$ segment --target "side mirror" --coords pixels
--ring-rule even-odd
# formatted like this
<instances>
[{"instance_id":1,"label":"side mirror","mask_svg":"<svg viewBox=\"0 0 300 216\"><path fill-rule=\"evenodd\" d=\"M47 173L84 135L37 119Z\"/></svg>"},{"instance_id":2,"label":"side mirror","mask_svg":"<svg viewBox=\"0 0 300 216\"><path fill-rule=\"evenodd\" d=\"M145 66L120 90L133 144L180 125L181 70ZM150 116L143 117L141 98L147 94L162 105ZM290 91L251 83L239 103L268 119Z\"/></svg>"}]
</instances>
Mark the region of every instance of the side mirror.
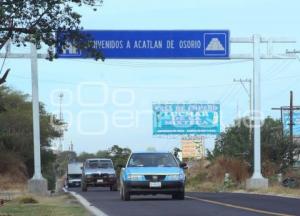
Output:
<instances>
[{"instance_id":1,"label":"side mirror","mask_svg":"<svg viewBox=\"0 0 300 216\"><path fill-rule=\"evenodd\" d=\"M83 167L81 165L80 169L83 170Z\"/></svg>"},{"instance_id":2,"label":"side mirror","mask_svg":"<svg viewBox=\"0 0 300 216\"><path fill-rule=\"evenodd\" d=\"M185 162L181 162L180 165L181 168L186 169L188 168L187 164Z\"/></svg>"}]
</instances>

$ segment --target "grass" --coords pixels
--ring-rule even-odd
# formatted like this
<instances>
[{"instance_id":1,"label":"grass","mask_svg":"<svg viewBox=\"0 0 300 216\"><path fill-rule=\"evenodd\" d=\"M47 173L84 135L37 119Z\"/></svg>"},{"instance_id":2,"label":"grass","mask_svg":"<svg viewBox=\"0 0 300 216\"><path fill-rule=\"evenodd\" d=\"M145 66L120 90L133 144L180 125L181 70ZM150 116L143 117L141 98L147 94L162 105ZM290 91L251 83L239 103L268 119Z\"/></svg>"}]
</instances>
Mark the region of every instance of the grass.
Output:
<instances>
[{"instance_id":1,"label":"grass","mask_svg":"<svg viewBox=\"0 0 300 216\"><path fill-rule=\"evenodd\" d=\"M289 188L278 185L272 185L267 188L269 189L264 189L250 190L245 192L250 192L262 194L273 195L285 196L290 197L295 197L300 198L300 189L298 188ZM238 190L237 192L239 192ZM242 192L244 192L243 190Z\"/></svg>"},{"instance_id":2,"label":"grass","mask_svg":"<svg viewBox=\"0 0 300 216\"><path fill-rule=\"evenodd\" d=\"M0 207L0 215L19 216L91 216L75 199L68 195L61 195L63 196L43 197L32 197L33 200L37 200L38 203L28 203L26 204L22 202L23 198L18 198L5 204L4 207ZM30 196L26 195L26 199L30 199Z\"/></svg>"}]
</instances>

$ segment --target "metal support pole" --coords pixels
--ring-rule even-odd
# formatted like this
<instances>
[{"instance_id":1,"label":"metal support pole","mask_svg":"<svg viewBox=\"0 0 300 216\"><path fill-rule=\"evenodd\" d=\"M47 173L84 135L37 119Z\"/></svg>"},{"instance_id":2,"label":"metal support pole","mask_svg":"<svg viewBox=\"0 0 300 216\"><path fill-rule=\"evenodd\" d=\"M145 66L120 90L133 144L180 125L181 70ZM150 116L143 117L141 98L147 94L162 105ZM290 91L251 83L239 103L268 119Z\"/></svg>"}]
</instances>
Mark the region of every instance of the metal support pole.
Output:
<instances>
[{"instance_id":1,"label":"metal support pole","mask_svg":"<svg viewBox=\"0 0 300 216\"><path fill-rule=\"evenodd\" d=\"M31 44L31 62L32 82L32 101L33 121L33 127L34 155L34 174L33 179L37 180L39 179L43 179L41 172L41 162L40 135L40 127L39 106L38 84L38 83L37 54L36 46L33 44Z\"/></svg>"},{"instance_id":2,"label":"metal support pole","mask_svg":"<svg viewBox=\"0 0 300 216\"><path fill-rule=\"evenodd\" d=\"M281 106L280 111L281 119L282 133L282 139L284 136L284 129L283 116L283 110Z\"/></svg>"},{"instance_id":3,"label":"metal support pole","mask_svg":"<svg viewBox=\"0 0 300 216\"><path fill-rule=\"evenodd\" d=\"M261 59L260 58L260 42L261 38L260 35L254 35L253 38L253 57L254 55L253 64L253 78L254 86L253 84L254 90L254 172L252 178L253 179L261 179L263 178L261 172L261 74L260 69L261 71L260 63Z\"/></svg>"},{"instance_id":4,"label":"metal support pole","mask_svg":"<svg viewBox=\"0 0 300 216\"><path fill-rule=\"evenodd\" d=\"M252 137L252 127L253 111L252 95L252 81L250 78L249 83L249 91L250 95L249 100L249 109L250 107L249 115L250 119L249 117L249 127L250 129L249 128L250 136L249 134L250 138L250 146L253 146L251 145Z\"/></svg>"},{"instance_id":5,"label":"metal support pole","mask_svg":"<svg viewBox=\"0 0 300 216\"><path fill-rule=\"evenodd\" d=\"M293 144L293 127L294 123L293 118L294 109L293 104L293 91L290 91L290 114L289 112L290 116L290 120L289 124L290 136L289 135L290 139L290 143L289 146Z\"/></svg>"}]
</instances>

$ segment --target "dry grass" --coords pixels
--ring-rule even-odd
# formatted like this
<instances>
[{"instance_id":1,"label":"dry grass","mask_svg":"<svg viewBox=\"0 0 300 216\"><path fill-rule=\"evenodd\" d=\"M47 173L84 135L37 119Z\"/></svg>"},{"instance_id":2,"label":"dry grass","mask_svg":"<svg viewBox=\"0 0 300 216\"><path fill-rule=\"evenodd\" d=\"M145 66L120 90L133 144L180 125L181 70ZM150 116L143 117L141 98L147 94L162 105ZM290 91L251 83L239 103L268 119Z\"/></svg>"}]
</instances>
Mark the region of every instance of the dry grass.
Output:
<instances>
[{"instance_id":1,"label":"dry grass","mask_svg":"<svg viewBox=\"0 0 300 216\"><path fill-rule=\"evenodd\" d=\"M13 153L9 152L0 152L0 191L6 190L13 191L23 191L25 190L25 186L27 182L28 177L27 170L25 165L18 157L18 156Z\"/></svg>"},{"instance_id":2,"label":"dry grass","mask_svg":"<svg viewBox=\"0 0 300 216\"><path fill-rule=\"evenodd\" d=\"M192 167L187 171L187 190L192 191L215 191L213 192L219 191L230 190L234 188L240 188L243 183L249 176L249 171L248 173L249 167L245 162L235 159L220 157L211 163L205 160L194 162ZM230 180L229 184L224 184L224 179L225 173L230 173Z\"/></svg>"},{"instance_id":3,"label":"dry grass","mask_svg":"<svg viewBox=\"0 0 300 216\"><path fill-rule=\"evenodd\" d=\"M300 198L300 189L293 189L281 186L282 185L272 185L267 188L269 189L265 189L247 190L234 190L233 192L251 193L258 194L267 195L271 195L289 197Z\"/></svg>"},{"instance_id":4,"label":"dry grass","mask_svg":"<svg viewBox=\"0 0 300 216\"><path fill-rule=\"evenodd\" d=\"M5 174L0 176L0 191L20 192L23 192L27 190L27 179L18 179L12 175L8 174Z\"/></svg>"},{"instance_id":5,"label":"dry grass","mask_svg":"<svg viewBox=\"0 0 300 216\"><path fill-rule=\"evenodd\" d=\"M245 180L250 177L249 172L248 173L249 167L245 162L234 159L228 159L221 157L210 163L206 160L202 160L197 162L193 162L193 166L187 171L187 191L202 192L216 192L225 191L236 192L253 193L275 195L296 197L300 197L300 188L295 188L293 189L284 187L279 184L274 170L278 169L274 164L270 163L264 163L264 175L269 178L270 182L269 188L265 190L255 190L245 191ZM229 188L224 182L224 177L225 173L230 173L232 184ZM300 172L298 171L292 170L288 172L282 177L292 176L295 177L300 176Z\"/></svg>"},{"instance_id":6,"label":"dry grass","mask_svg":"<svg viewBox=\"0 0 300 216\"><path fill-rule=\"evenodd\" d=\"M70 196L65 195L61 196L49 197L40 197L29 195L28 194L24 196L29 198L27 199L37 200L39 203L21 203L19 200L23 198L17 198L13 201L9 202L3 207L0 208L0 214L7 214L17 216L75 216L89 216L90 214L86 212L86 211L75 199Z\"/></svg>"},{"instance_id":7,"label":"dry grass","mask_svg":"<svg viewBox=\"0 0 300 216\"><path fill-rule=\"evenodd\" d=\"M240 184L246 180L249 176L249 167L244 161L232 158L218 157L220 158L215 159L213 163L209 168L208 172L208 176L207 176L210 181L213 181L218 183L222 183L224 180L225 173L229 173L230 176L234 183Z\"/></svg>"}]
</instances>

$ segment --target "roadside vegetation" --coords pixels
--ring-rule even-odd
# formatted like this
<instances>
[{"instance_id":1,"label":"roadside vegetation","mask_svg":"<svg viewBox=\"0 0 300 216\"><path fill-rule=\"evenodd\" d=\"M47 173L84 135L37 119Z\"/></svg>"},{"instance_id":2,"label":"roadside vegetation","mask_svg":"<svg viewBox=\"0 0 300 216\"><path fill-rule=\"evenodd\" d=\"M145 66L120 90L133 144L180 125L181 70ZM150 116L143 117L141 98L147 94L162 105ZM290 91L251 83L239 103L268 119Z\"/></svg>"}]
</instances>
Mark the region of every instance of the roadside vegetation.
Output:
<instances>
[{"instance_id":1,"label":"roadside vegetation","mask_svg":"<svg viewBox=\"0 0 300 216\"><path fill-rule=\"evenodd\" d=\"M216 138L216 143L215 147L212 151L207 153L207 158L199 161L189 161L190 167L187 171L188 180L187 185L188 190L197 191L233 191L245 189L245 180L251 176L253 169L253 148L252 144L253 140L253 130L250 143L249 134L248 119L239 119ZM21 191L26 191L26 182L33 174L33 151L32 128L32 115L31 104L27 95L3 86L0 89L0 162L0 190ZM281 122L268 117L266 118L262 127L262 174L270 180L271 189L276 193L299 193L300 181L300 173L299 169L294 168L296 157L299 153L299 142L290 143L288 135L282 132ZM52 141L63 135L55 126L62 124L53 114L47 112L43 104L40 104L41 126L41 142L42 174L48 179L49 190L54 190L56 180L64 178L67 168L67 164L73 161L82 162L88 158L112 158L118 174L121 166L125 166L127 160L131 152L130 148L125 148L115 145L106 150L101 150L95 153L88 153L84 152L78 155L75 152L69 151L54 153L50 148ZM287 185L291 188L284 188L279 180L279 174L283 180L289 177L296 179L297 183L292 185ZM177 154L181 149L175 148L173 153Z\"/></svg>"},{"instance_id":2,"label":"roadside vegetation","mask_svg":"<svg viewBox=\"0 0 300 216\"><path fill-rule=\"evenodd\" d=\"M24 191L28 179L32 177L33 173L33 142L32 119L32 108L29 96L4 86L0 87L0 105L2 109L0 113L0 190L17 190ZM42 170L42 174L48 181L49 190L54 190L57 178L63 177L66 173L68 162L75 161L83 162L85 159L93 157L108 158L112 159L115 165L119 165L124 166L131 152L129 148L122 148L116 145L112 146L110 149L99 151L94 154L84 152L79 155L71 151L67 151L56 153L50 148L53 141L63 135L57 126L63 124L52 114L47 112L44 105L40 102L41 136L41 148Z\"/></svg>"},{"instance_id":3,"label":"roadside vegetation","mask_svg":"<svg viewBox=\"0 0 300 216\"><path fill-rule=\"evenodd\" d=\"M47 197L36 197L28 195L24 195L26 196L21 196L11 201L7 202L4 206L0 208L0 215L23 216L81 216L91 216L75 199L70 196L65 195L61 196Z\"/></svg>"},{"instance_id":4,"label":"roadside vegetation","mask_svg":"<svg viewBox=\"0 0 300 216\"><path fill-rule=\"evenodd\" d=\"M253 171L253 146L250 141L249 136L248 119L240 119L233 125L227 128L225 132L221 133L217 138L215 147L212 152L208 152L208 158L198 161L190 161L191 167L187 172L188 178L188 190L195 191L231 191L244 190L246 179L250 177ZM271 193L296 194L300 195L300 169L294 167L299 150L297 142L290 143L288 135L282 132L281 122L268 117L266 118L262 127L262 170L263 176L269 179L270 187L268 190ZM297 181L294 184L286 185L290 187L283 187L281 179L283 180L291 177ZM253 141L253 130L251 139Z\"/></svg>"},{"instance_id":5,"label":"roadside vegetation","mask_svg":"<svg viewBox=\"0 0 300 216\"><path fill-rule=\"evenodd\" d=\"M9 188L12 183L15 189L15 186L24 184L33 174L33 144L32 109L31 101L29 100L29 96L7 87L2 86L0 89L0 105L2 109L0 113L0 191ZM56 129L55 125L63 124L52 114L47 112L44 105L40 102L40 119L41 141L42 174L47 178L50 190L55 186L55 171L53 166L55 159L55 155L50 148L52 141L63 135Z\"/></svg>"}]
</instances>

